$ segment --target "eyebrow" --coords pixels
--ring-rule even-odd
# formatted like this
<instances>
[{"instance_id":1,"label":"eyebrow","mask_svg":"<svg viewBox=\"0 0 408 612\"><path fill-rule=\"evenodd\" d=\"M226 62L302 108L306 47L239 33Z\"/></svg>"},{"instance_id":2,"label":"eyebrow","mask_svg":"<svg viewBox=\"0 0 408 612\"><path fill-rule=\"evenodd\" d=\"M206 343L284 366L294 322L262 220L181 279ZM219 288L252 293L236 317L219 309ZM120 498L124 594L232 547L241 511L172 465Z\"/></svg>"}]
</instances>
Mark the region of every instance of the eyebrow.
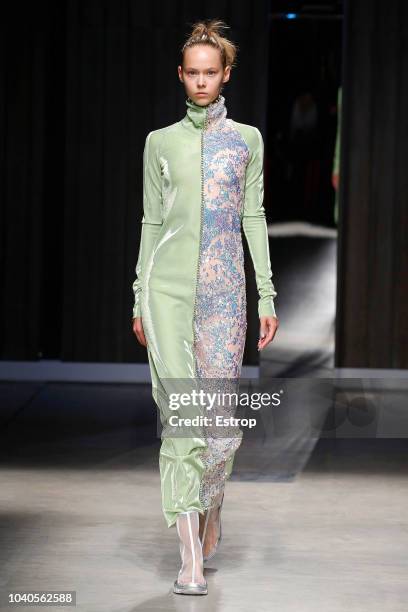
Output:
<instances>
[{"instance_id":1,"label":"eyebrow","mask_svg":"<svg viewBox=\"0 0 408 612\"><path fill-rule=\"evenodd\" d=\"M186 67L185 70L197 70L199 69L190 66L188 67ZM215 67L210 67L206 68L206 70L217 70L217 68Z\"/></svg>"}]
</instances>

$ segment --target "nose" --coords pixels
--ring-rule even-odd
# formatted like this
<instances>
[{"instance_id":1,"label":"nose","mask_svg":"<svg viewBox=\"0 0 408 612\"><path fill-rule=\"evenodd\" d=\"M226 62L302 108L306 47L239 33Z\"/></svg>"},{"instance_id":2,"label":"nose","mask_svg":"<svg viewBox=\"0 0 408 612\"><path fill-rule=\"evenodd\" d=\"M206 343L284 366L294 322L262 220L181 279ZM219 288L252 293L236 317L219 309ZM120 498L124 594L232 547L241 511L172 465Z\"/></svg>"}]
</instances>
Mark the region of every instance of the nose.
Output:
<instances>
[{"instance_id":1,"label":"nose","mask_svg":"<svg viewBox=\"0 0 408 612\"><path fill-rule=\"evenodd\" d=\"M204 85L204 75L199 75L198 81L198 85L200 86Z\"/></svg>"}]
</instances>

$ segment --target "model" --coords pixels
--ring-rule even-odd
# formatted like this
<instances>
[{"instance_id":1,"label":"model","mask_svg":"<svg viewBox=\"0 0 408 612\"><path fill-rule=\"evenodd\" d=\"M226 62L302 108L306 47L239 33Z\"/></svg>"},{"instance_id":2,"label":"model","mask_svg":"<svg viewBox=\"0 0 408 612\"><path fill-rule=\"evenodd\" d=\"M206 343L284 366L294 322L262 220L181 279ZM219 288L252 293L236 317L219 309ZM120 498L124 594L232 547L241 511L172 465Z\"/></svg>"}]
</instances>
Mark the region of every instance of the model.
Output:
<instances>
[{"instance_id":1,"label":"model","mask_svg":"<svg viewBox=\"0 0 408 612\"><path fill-rule=\"evenodd\" d=\"M143 160L143 206L142 231L134 285L133 330L139 342L146 346L151 374L153 396L158 407L163 429L159 459L163 513L168 527L177 526L182 564L173 588L176 594L206 594L209 588L203 574L203 562L214 555L221 537L221 509L226 479L230 476L235 453L241 442L241 436L232 428L228 434L212 435L206 427L191 428L185 437L172 435L174 411L168 406L173 389L199 381L209 385L213 380L226 388L240 377L247 328L244 260L241 227L245 234L254 266L259 297L260 336L258 350L265 348L272 340L279 325L274 306L275 290L272 279L267 228L263 203L263 139L257 127L236 122L228 117L222 87L229 80L236 54L236 46L221 34L225 23L216 19L194 24L191 34L181 49L182 57L178 75L187 95L185 116L178 122L150 132L146 138ZM178 416L192 413L180 407Z\"/></svg>"}]
</instances>

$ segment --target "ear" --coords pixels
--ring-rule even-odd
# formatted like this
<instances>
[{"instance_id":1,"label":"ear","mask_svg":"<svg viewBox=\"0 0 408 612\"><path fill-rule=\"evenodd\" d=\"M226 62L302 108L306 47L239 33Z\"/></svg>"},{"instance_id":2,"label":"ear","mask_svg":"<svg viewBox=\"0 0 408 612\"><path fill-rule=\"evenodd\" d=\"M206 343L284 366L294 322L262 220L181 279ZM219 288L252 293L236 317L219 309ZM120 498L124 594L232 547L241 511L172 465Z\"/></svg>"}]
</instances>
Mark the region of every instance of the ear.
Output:
<instances>
[{"instance_id":1,"label":"ear","mask_svg":"<svg viewBox=\"0 0 408 612\"><path fill-rule=\"evenodd\" d=\"M182 68L180 64L178 67L178 73L179 79L181 82L185 82L183 81L182 72Z\"/></svg>"},{"instance_id":2,"label":"ear","mask_svg":"<svg viewBox=\"0 0 408 612\"><path fill-rule=\"evenodd\" d=\"M230 77L231 70L231 66L227 66L224 70L223 84L229 81Z\"/></svg>"}]
</instances>

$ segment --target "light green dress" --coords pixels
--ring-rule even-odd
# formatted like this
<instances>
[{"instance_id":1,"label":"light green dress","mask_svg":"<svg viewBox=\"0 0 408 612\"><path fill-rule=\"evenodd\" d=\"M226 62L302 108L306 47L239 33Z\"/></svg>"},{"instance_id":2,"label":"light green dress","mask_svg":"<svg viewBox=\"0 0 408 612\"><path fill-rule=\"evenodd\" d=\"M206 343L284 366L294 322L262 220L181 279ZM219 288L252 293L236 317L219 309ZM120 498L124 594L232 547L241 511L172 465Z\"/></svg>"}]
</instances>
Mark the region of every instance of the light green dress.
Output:
<instances>
[{"instance_id":1,"label":"light green dress","mask_svg":"<svg viewBox=\"0 0 408 612\"><path fill-rule=\"evenodd\" d=\"M242 230L246 237L254 266L259 297L258 316L275 316L274 299L277 294L273 284L264 206L263 164L264 150L262 136L256 127L236 122L228 118L224 98L221 94L210 105L200 107L187 97L187 114L177 123L150 132L146 138L143 160L143 210L141 239L133 286L134 296L133 318L141 315L146 338L153 396L158 407L163 428L159 459L163 513L168 527L175 525L178 513L194 509L203 514L222 489L231 473L235 453L241 442L242 432L234 430L217 440L200 427L192 430L185 437L175 436L168 417L175 414L168 405L176 383L178 390L203 381L220 383L225 389L240 377L247 328L246 299ZM180 406L177 416L193 414Z\"/></svg>"}]
</instances>

